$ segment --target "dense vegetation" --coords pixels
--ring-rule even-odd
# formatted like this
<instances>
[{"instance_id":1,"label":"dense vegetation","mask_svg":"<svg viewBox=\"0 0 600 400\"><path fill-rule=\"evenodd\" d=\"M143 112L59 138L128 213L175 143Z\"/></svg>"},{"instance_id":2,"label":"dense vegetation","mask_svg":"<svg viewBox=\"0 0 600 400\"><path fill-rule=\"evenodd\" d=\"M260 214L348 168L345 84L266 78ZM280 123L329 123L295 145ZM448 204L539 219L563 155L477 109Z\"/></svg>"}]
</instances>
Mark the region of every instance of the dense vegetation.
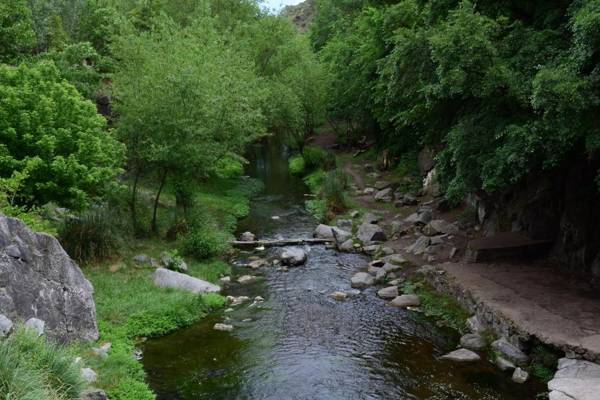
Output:
<instances>
[{"instance_id":1,"label":"dense vegetation","mask_svg":"<svg viewBox=\"0 0 600 400\"><path fill-rule=\"evenodd\" d=\"M572 155L595 156L600 143L598 112L599 100L600 1L592 0L561 1L497 2L445 0L439 1L317 0L316 18L311 33L312 43L333 76L329 112L340 135L350 140L369 132L376 136L380 146L391 150L398 155L428 146L438 151L439 177L451 199L459 202L467 192L493 194L519 182L528 174L557 167Z\"/></svg>"}]
</instances>

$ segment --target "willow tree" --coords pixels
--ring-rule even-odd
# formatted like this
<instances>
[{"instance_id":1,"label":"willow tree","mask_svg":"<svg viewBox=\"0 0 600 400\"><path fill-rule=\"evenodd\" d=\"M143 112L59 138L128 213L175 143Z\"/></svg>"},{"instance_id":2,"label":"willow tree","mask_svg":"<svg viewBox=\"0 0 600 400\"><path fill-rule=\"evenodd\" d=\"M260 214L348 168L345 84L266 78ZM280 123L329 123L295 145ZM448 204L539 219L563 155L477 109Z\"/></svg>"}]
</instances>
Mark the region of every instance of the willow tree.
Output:
<instances>
[{"instance_id":1,"label":"willow tree","mask_svg":"<svg viewBox=\"0 0 600 400\"><path fill-rule=\"evenodd\" d=\"M152 231L157 232L157 209L164 186L168 178L188 177L203 178L214 172L222 158L242 155L247 144L265 134L264 119L260 110L261 98L257 79L249 62L231 49L220 38L210 20L203 20L184 30L167 18L156 22L158 28L151 32L137 33L121 38L115 49L115 57L120 60L118 71L114 76L114 88L117 101L115 108L119 116L118 131L128 146L130 165L133 175L131 209L133 221L137 226L136 199L139 177L145 173L154 173L158 182L153 206Z\"/></svg>"}]
</instances>

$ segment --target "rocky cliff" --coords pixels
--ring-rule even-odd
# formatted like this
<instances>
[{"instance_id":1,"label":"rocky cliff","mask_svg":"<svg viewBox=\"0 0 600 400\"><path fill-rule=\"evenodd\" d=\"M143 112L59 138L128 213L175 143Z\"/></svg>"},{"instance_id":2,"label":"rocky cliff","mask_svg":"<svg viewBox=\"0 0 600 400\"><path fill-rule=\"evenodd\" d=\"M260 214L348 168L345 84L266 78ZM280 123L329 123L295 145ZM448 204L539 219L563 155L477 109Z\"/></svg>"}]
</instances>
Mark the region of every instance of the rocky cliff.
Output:
<instances>
[{"instance_id":1,"label":"rocky cliff","mask_svg":"<svg viewBox=\"0 0 600 400\"><path fill-rule=\"evenodd\" d=\"M0 312L14 321L23 321L34 318L44 321L46 335L61 342L69 342L75 340L91 341L97 339L98 335L93 297L93 288L78 266L67 254L55 238L43 233L36 233L27 228L23 222L0 214Z\"/></svg>"},{"instance_id":2,"label":"rocky cliff","mask_svg":"<svg viewBox=\"0 0 600 400\"><path fill-rule=\"evenodd\" d=\"M306 32L315 15L315 0L307 0L303 2L293 6L287 6L282 10L281 15L291 20L300 32Z\"/></svg>"}]
</instances>

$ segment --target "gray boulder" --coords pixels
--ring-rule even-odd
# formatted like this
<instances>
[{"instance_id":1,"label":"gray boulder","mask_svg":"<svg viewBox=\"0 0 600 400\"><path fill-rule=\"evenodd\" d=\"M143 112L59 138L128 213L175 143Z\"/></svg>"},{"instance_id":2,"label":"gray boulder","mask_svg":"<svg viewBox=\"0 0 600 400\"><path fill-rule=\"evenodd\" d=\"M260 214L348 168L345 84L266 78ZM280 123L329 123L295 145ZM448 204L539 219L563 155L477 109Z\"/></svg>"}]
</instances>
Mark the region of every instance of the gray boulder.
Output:
<instances>
[{"instance_id":1,"label":"gray boulder","mask_svg":"<svg viewBox=\"0 0 600 400\"><path fill-rule=\"evenodd\" d=\"M374 224L364 223L360 225L357 233L358 239L364 243L383 241L387 241L387 236L381 227Z\"/></svg>"},{"instance_id":2,"label":"gray boulder","mask_svg":"<svg viewBox=\"0 0 600 400\"><path fill-rule=\"evenodd\" d=\"M326 225L322 224L319 224L315 229L313 233L313 237L323 239L334 239L334 234L331 226Z\"/></svg>"},{"instance_id":3,"label":"gray boulder","mask_svg":"<svg viewBox=\"0 0 600 400\"><path fill-rule=\"evenodd\" d=\"M88 389L81 394L80 399L81 400L108 400L108 397L104 391L99 389Z\"/></svg>"},{"instance_id":4,"label":"gray boulder","mask_svg":"<svg viewBox=\"0 0 600 400\"><path fill-rule=\"evenodd\" d=\"M45 322L37 318L29 318L24 324L24 328L29 331L35 333L38 337L43 335L45 331Z\"/></svg>"},{"instance_id":5,"label":"gray boulder","mask_svg":"<svg viewBox=\"0 0 600 400\"><path fill-rule=\"evenodd\" d=\"M348 240L339 245L339 250L343 252L353 252L354 250L354 243L352 239L348 239Z\"/></svg>"},{"instance_id":6,"label":"gray boulder","mask_svg":"<svg viewBox=\"0 0 600 400\"><path fill-rule=\"evenodd\" d=\"M135 256L132 259L134 262L141 265L150 263L150 257L145 254L139 254Z\"/></svg>"},{"instance_id":7,"label":"gray boulder","mask_svg":"<svg viewBox=\"0 0 600 400\"><path fill-rule=\"evenodd\" d=\"M525 371L520 368L517 367L514 372L512 376L512 380L518 384L522 384L526 382L529 378L529 374Z\"/></svg>"},{"instance_id":8,"label":"gray boulder","mask_svg":"<svg viewBox=\"0 0 600 400\"><path fill-rule=\"evenodd\" d=\"M478 361L482 358L478 354L470 350L466 349L458 349L447 354L439 358L445 360L457 362L473 362Z\"/></svg>"},{"instance_id":9,"label":"gray boulder","mask_svg":"<svg viewBox=\"0 0 600 400\"><path fill-rule=\"evenodd\" d=\"M432 219L432 214L430 210L424 209L412 214L405 218L404 222L414 225L425 225L429 223Z\"/></svg>"},{"instance_id":10,"label":"gray boulder","mask_svg":"<svg viewBox=\"0 0 600 400\"><path fill-rule=\"evenodd\" d=\"M348 219L341 219L336 222L337 227L339 228L347 231L352 230L353 224L352 220Z\"/></svg>"},{"instance_id":11,"label":"gray boulder","mask_svg":"<svg viewBox=\"0 0 600 400\"><path fill-rule=\"evenodd\" d=\"M548 389L551 390L549 399L589 400L597 400L600 392L600 365L588 361L563 358L559 360L558 369L553 379L548 382Z\"/></svg>"},{"instance_id":12,"label":"gray boulder","mask_svg":"<svg viewBox=\"0 0 600 400\"><path fill-rule=\"evenodd\" d=\"M434 236L444 234L455 234L458 232L458 228L455 225L444 220L439 219L437 220L432 220L424 227L422 231L424 235L430 236Z\"/></svg>"},{"instance_id":13,"label":"gray boulder","mask_svg":"<svg viewBox=\"0 0 600 400\"><path fill-rule=\"evenodd\" d=\"M240 241L249 242L255 241L256 240L256 236L252 233L248 231L243 233L240 236Z\"/></svg>"},{"instance_id":14,"label":"gray boulder","mask_svg":"<svg viewBox=\"0 0 600 400\"><path fill-rule=\"evenodd\" d=\"M375 283L375 281L374 277L369 274L365 272L359 272L354 275L351 279L351 286L354 288L360 288L358 289L365 288L371 286Z\"/></svg>"},{"instance_id":15,"label":"gray boulder","mask_svg":"<svg viewBox=\"0 0 600 400\"><path fill-rule=\"evenodd\" d=\"M211 283L177 272L162 268L158 268L154 273L153 277L155 285L159 287L178 289L190 292L195 294L216 293L221 291L220 287Z\"/></svg>"},{"instance_id":16,"label":"gray boulder","mask_svg":"<svg viewBox=\"0 0 600 400\"><path fill-rule=\"evenodd\" d=\"M10 319L5 316L1 314L0 315L0 339L7 337L12 331L13 327L13 323Z\"/></svg>"},{"instance_id":17,"label":"gray boulder","mask_svg":"<svg viewBox=\"0 0 600 400\"><path fill-rule=\"evenodd\" d=\"M389 287L383 288L378 291L377 294L380 298L385 299L393 299L397 297L398 297L398 287L396 286L391 286Z\"/></svg>"},{"instance_id":18,"label":"gray boulder","mask_svg":"<svg viewBox=\"0 0 600 400\"><path fill-rule=\"evenodd\" d=\"M352 234L349 232L340 228L336 227L332 227L332 231L334 238L335 239L337 243L343 243L352 238Z\"/></svg>"},{"instance_id":19,"label":"gray boulder","mask_svg":"<svg viewBox=\"0 0 600 400\"><path fill-rule=\"evenodd\" d=\"M471 333L472 334L467 334L461 337L460 341L461 347L474 351L480 351L485 349L487 344L484 338L480 335Z\"/></svg>"},{"instance_id":20,"label":"gray boulder","mask_svg":"<svg viewBox=\"0 0 600 400\"><path fill-rule=\"evenodd\" d=\"M401 308L412 307L416 307L420 306L420 300L418 296L416 295L410 294L406 294L408 295L401 295L392 300L390 303L392 306Z\"/></svg>"},{"instance_id":21,"label":"gray boulder","mask_svg":"<svg viewBox=\"0 0 600 400\"><path fill-rule=\"evenodd\" d=\"M366 213L363 217L362 222L366 224L376 224L382 219L377 215L374 214L374 213L368 212L370 213Z\"/></svg>"},{"instance_id":22,"label":"gray boulder","mask_svg":"<svg viewBox=\"0 0 600 400\"><path fill-rule=\"evenodd\" d=\"M170 254L166 252L162 252L160 256L162 265L166 268L174 271L183 272L187 272L188 267L185 261L179 257L174 257Z\"/></svg>"},{"instance_id":23,"label":"gray boulder","mask_svg":"<svg viewBox=\"0 0 600 400\"><path fill-rule=\"evenodd\" d=\"M386 189L381 190L376 193L374 198L376 200L374 201L389 203L393 201L393 193L392 188L384 188Z\"/></svg>"},{"instance_id":24,"label":"gray boulder","mask_svg":"<svg viewBox=\"0 0 600 400\"><path fill-rule=\"evenodd\" d=\"M418 255L425 253L430 244L430 238L426 236L420 236L414 243L406 248L406 251L413 254Z\"/></svg>"},{"instance_id":25,"label":"gray boulder","mask_svg":"<svg viewBox=\"0 0 600 400\"><path fill-rule=\"evenodd\" d=\"M503 357L519 366L523 366L527 365L529 361L529 357L518 348L512 344L508 342L504 337L493 342L491 346L493 350Z\"/></svg>"},{"instance_id":26,"label":"gray boulder","mask_svg":"<svg viewBox=\"0 0 600 400\"><path fill-rule=\"evenodd\" d=\"M92 285L85 278L79 267L68 255L54 237L47 234L33 232L20 220L0 215L0 288L0 313L14 321L36 318L45 322L45 334L51 338L63 343L77 340L92 341L98 338Z\"/></svg>"},{"instance_id":27,"label":"gray boulder","mask_svg":"<svg viewBox=\"0 0 600 400\"><path fill-rule=\"evenodd\" d=\"M80 371L81 378L86 382L88 383L92 383L96 381L97 379L97 373L93 370L90 368L81 368Z\"/></svg>"},{"instance_id":28,"label":"gray boulder","mask_svg":"<svg viewBox=\"0 0 600 400\"><path fill-rule=\"evenodd\" d=\"M473 333L481 333L485 331L485 327L483 324L476 315L474 315L467 319L467 320L466 324L468 329Z\"/></svg>"},{"instance_id":29,"label":"gray boulder","mask_svg":"<svg viewBox=\"0 0 600 400\"><path fill-rule=\"evenodd\" d=\"M299 247L288 247L281 252L280 257L282 264L290 266L297 266L301 265L305 263L307 259L307 254L305 250Z\"/></svg>"}]
</instances>

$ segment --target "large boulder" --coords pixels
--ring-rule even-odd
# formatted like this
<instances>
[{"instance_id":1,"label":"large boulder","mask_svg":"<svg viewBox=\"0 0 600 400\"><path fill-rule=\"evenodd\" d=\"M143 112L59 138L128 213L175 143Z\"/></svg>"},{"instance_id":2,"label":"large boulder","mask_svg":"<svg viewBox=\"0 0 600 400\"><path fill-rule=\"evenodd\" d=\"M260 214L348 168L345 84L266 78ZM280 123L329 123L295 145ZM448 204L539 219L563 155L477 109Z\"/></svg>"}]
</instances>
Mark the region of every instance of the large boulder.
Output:
<instances>
[{"instance_id":1,"label":"large boulder","mask_svg":"<svg viewBox=\"0 0 600 400\"><path fill-rule=\"evenodd\" d=\"M600 391L600 365L588 361L563 358L559 360L558 369L553 379L547 383L550 391L550 399L591 400L596 400Z\"/></svg>"},{"instance_id":2,"label":"large boulder","mask_svg":"<svg viewBox=\"0 0 600 400\"><path fill-rule=\"evenodd\" d=\"M387 240L387 236L381 227L374 224L364 223L359 226L357 235L359 240L364 243L374 242L379 241L383 241Z\"/></svg>"},{"instance_id":3,"label":"large boulder","mask_svg":"<svg viewBox=\"0 0 600 400\"><path fill-rule=\"evenodd\" d=\"M307 254L305 250L299 247L288 247L283 250L280 255L281 260L282 264L290 266L297 266L302 265L306 262L307 258Z\"/></svg>"},{"instance_id":4,"label":"large boulder","mask_svg":"<svg viewBox=\"0 0 600 400\"><path fill-rule=\"evenodd\" d=\"M78 266L68 255L57 240L51 235L33 232L20 220L0 215L0 313L15 321L19 320L23 321L35 318L45 322L45 334L51 338L65 343L76 340L91 341L98 339L95 306L93 299L93 288Z\"/></svg>"},{"instance_id":5,"label":"large boulder","mask_svg":"<svg viewBox=\"0 0 600 400\"><path fill-rule=\"evenodd\" d=\"M512 344L505 338L500 338L492 343L491 347L495 352L503 357L508 360L519 366L526 366L529 361L529 357L518 348Z\"/></svg>"},{"instance_id":6,"label":"large boulder","mask_svg":"<svg viewBox=\"0 0 600 400\"><path fill-rule=\"evenodd\" d=\"M159 267L154 273L154 282L156 286L161 287L177 289L187 291L195 294L216 293L220 292L221 288L218 286L208 282L180 273Z\"/></svg>"},{"instance_id":7,"label":"large boulder","mask_svg":"<svg viewBox=\"0 0 600 400\"><path fill-rule=\"evenodd\" d=\"M323 224L319 224L315 229L313 233L313 237L323 239L334 239L334 234L331 226L330 226Z\"/></svg>"}]
</instances>

